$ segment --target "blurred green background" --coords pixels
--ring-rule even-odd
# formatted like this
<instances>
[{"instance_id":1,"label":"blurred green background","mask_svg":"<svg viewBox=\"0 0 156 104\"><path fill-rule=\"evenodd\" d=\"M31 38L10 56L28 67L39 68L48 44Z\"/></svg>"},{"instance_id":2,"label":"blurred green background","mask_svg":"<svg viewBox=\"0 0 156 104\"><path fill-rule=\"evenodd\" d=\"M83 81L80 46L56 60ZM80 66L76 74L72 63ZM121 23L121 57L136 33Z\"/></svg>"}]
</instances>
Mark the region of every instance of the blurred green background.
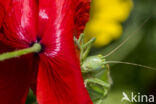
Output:
<instances>
[{"instance_id":1,"label":"blurred green background","mask_svg":"<svg viewBox=\"0 0 156 104\"><path fill-rule=\"evenodd\" d=\"M104 47L96 49L94 47L92 50L91 55L101 53L104 55L109 52L116 47L130 35L133 35L132 38L117 51L107 58L107 60L121 60L123 61L136 63L149 66L154 67L156 68L156 5L156 0L134 0L134 5L131 13L127 21L123 23L123 34L120 39L119 39ZM151 94L156 96L156 71L139 67L131 66L130 65L114 64L115 65L110 65L112 80L113 78L113 84L109 94L104 103L105 104L121 104L122 92L128 92L129 95L131 91L136 93L140 92L142 94L151 95ZM134 34L134 33L142 24L145 20L146 18L150 17L151 15L151 17L145 25Z\"/></svg>"},{"instance_id":2,"label":"blurred green background","mask_svg":"<svg viewBox=\"0 0 156 104\"><path fill-rule=\"evenodd\" d=\"M127 42L117 51L107 58L107 60L117 60L136 63L149 66L154 67L156 68L156 0L134 0L133 3L134 3L132 11L127 21L122 24L123 28L123 32L121 37L119 39L112 42L108 45L100 48L92 48L90 55L101 54L105 55L109 52L116 47L130 35L133 35L131 39ZM113 84L108 96L104 102L104 104L121 104L122 92L129 92L128 94L132 91L136 93L141 92L139 93L149 95L151 94L156 96L156 71L139 67L129 65L117 64L111 64L110 66L111 72L111 76L113 80ZM32 97L32 92L31 92L28 97L27 102L26 104L31 104L35 101L35 97L33 95ZM150 17L151 15L151 18L144 25L141 29L137 30L148 17ZM136 33L134 34L135 31L137 31Z\"/></svg>"}]
</instances>

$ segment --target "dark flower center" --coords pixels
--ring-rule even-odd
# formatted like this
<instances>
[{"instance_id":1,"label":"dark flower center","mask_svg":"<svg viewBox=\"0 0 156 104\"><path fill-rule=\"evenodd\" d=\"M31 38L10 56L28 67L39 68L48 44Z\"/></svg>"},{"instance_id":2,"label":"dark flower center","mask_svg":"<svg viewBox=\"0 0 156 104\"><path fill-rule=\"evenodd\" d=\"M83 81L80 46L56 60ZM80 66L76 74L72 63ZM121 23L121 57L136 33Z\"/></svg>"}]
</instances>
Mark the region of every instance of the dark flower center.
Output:
<instances>
[{"instance_id":1,"label":"dark flower center","mask_svg":"<svg viewBox=\"0 0 156 104\"><path fill-rule=\"evenodd\" d=\"M39 37L38 36L35 42L31 42L29 46L30 47L32 47L35 43L39 43L41 46L41 50L37 53L34 54L39 54L44 52L45 48L45 45L41 43L40 44L41 38Z\"/></svg>"}]
</instances>

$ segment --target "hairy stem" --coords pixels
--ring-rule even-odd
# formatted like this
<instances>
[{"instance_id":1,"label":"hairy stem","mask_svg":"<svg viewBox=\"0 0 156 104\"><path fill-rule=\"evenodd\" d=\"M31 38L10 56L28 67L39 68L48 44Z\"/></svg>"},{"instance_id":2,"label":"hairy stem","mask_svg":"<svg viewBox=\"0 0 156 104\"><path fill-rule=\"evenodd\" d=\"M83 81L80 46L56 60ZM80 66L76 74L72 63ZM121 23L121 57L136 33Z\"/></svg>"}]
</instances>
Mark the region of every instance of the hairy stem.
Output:
<instances>
[{"instance_id":1,"label":"hairy stem","mask_svg":"<svg viewBox=\"0 0 156 104\"><path fill-rule=\"evenodd\" d=\"M17 57L31 53L40 52L41 50L41 44L37 43L35 43L32 47L24 49L18 50L12 52L8 52L6 53L0 54L0 61L2 61L13 58Z\"/></svg>"}]
</instances>

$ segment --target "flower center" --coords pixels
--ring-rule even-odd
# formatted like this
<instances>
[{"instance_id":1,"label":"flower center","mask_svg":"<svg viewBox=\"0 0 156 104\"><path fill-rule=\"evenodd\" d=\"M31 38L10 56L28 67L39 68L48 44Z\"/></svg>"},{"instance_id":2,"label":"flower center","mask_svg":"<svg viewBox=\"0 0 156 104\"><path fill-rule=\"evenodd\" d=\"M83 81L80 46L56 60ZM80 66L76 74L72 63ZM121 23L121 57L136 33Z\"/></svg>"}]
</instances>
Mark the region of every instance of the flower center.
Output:
<instances>
[{"instance_id":1,"label":"flower center","mask_svg":"<svg viewBox=\"0 0 156 104\"><path fill-rule=\"evenodd\" d=\"M41 43L40 43L41 39L42 38L38 37L37 38L35 42L31 42L29 46L30 47L34 46L34 44L38 43L38 45L39 43L41 47L40 51L36 52L38 54L43 53L45 49L45 45Z\"/></svg>"}]
</instances>

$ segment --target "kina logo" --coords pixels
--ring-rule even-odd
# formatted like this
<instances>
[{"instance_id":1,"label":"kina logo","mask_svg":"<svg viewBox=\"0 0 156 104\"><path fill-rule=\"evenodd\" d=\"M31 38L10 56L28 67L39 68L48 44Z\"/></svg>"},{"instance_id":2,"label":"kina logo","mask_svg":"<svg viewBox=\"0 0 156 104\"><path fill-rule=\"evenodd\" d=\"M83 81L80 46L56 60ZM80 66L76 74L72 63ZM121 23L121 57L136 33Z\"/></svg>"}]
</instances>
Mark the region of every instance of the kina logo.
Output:
<instances>
[{"instance_id":1,"label":"kina logo","mask_svg":"<svg viewBox=\"0 0 156 104\"><path fill-rule=\"evenodd\" d=\"M155 99L154 95L143 95L140 93L134 94L132 91L129 97L125 92L122 92L123 98L122 96L121 102L127 101L130 102L141 102L141 103L145 102L150 103L154 103L155 101Z\"/></svg>"}]
</instances>

